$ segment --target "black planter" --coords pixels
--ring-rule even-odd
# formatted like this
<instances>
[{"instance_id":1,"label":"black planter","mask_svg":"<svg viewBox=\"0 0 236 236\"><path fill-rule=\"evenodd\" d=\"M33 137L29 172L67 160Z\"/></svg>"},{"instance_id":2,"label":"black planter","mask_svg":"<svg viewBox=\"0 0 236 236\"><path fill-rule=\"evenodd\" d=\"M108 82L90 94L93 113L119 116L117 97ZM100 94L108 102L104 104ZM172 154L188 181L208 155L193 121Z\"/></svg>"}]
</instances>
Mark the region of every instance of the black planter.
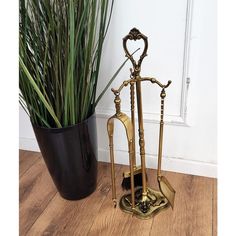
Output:
<instances>
[{"instance_id":1,"label":"black planter","mask_svg":"<svg viewBox=\"0 0 236 236\"><path fill-rule=\"evenodd\" d=\"M82 122L76 125L64 128L45 128L33 126L34 131L43 157L50 174L61 196L68 200L76 200L81 199L91 194L96 189L97 173L97 139L96 120L94 115Z\"/></svg>"}]
</instances>

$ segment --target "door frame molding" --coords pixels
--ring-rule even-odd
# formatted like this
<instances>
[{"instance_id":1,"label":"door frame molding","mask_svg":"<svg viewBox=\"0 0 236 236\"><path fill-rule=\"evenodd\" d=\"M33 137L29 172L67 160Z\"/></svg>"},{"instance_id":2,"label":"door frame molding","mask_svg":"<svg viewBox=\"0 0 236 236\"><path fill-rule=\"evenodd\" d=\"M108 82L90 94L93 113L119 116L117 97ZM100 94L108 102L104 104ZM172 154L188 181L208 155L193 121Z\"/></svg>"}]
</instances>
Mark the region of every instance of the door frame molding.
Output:
<instances>
[{"instance_id":1,"label":"door frame molding","mask_svg":"<svg viewBox=\"0 0 236 236\"><path fill-rule=\"evenodd\" d=\"M183 56L182 75L181 94L181 98L179 114L175 115L165 114L165 124L167 125L182 126L188 127L190 126L187 121L187 116L188 108L187 110L189 93L190 81L189 71L190 49L191 34L192 24L193 4L193 0L187 0L186 7L185 29L184 34L184 43ZM159 123L159 113L149 112L144 112L143 114L145 123L152 123L154 124ZM100 118L108 119L114 112L114 110L110 108L101 108L97 107L96 112L96 116ZM123 110L127 115L131 111L123 109L125 110Z\"/></svg>"}]
</instances>

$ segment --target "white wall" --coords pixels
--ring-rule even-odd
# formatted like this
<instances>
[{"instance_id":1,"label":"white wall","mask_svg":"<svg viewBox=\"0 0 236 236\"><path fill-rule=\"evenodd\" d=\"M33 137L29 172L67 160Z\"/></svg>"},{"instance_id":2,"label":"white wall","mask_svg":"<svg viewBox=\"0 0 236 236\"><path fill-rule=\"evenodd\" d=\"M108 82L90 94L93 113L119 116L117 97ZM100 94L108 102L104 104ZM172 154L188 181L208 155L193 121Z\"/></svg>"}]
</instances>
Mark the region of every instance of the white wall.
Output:
<instances>
[{"instance_id":1,"label":"white wall","mask_svg":"<svg viewBox=\"0 0 236 236\"><path fill-rule=\"evenodd\" d=\"M164 151L163 169L205 176L216 176L217 157L216 150L216 111L217 93L216 62L216 1L212 0L205 1L201 0L168 0L164 1L150 0L145 2L140 0L120 1L115 2L114 13L104 50L100 76L100 83L98 89L100 91L114 72L124 59L124 54L122 46L122 39L129 31L134 26L148 36L149 42L148 56L144 59L142 71L142 75L156 77L165 84L170 78L173 82L167 90L166 109L165 117L166 123L164 137ZM145 83L143 87L143 100L145 128L146 154L147 167L156 168L159 112L159 91ZM103 98L97 108L97 120L99 140L99 160L109 161L108 144L106 129L106 119L114 113L113 95L109 90ZM30 150L39 150L28 119L23 110L20 108L20 148ZM128 164L127 147L124 131L119 123L117 123L115 137L116 163ZM122 81L129 78L130 62L119 75L111 87L117 88ZM129 112L129 89L123 93L122 107L125 112Z\"/></svg>"}]
</instances>

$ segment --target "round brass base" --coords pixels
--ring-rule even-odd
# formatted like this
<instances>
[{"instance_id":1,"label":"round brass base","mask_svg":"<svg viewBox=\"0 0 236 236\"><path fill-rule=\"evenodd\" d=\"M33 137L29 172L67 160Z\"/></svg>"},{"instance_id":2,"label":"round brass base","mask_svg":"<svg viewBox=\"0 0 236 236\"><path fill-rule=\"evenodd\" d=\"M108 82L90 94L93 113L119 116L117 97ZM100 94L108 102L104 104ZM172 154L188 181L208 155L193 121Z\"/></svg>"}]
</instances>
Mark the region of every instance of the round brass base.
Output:
<instances>
[{"instance_id":1,"label":"round brass base","mask_svg":"<svg viewBox=\"0 0 236 236\"><path fill-rule=\"evenodd\" d=\"M132 208L131 199L131 193L124 195L120 200L119 205L122 211L135 215L137 218L144 219L148 219L152 217L161 211L169 207L170 205L168 201L163 195L161 192L154 190L150 188L147 188L147 196L143 197L142 194L142 188L138 188L135 192L135 206L136 207Z\"/></svg>"}]
</instances>

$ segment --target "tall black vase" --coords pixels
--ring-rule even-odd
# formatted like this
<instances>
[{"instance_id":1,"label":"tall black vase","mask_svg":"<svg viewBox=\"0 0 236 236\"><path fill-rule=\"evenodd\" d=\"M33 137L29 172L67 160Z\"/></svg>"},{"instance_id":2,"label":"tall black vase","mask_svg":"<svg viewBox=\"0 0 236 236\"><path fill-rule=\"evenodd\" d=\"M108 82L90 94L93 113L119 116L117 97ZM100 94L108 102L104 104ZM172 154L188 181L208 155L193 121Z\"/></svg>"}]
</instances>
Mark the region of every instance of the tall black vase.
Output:
<instances>
[{"instance_id":1,"label":"tall black vase","mask_svg":"<svg viewBox=\"0 0 236 236\"><path fill-rule=\"evenodd\" d=\"M45 128L33 126L34 131L43 157L49 172L58 191L62 197L68 200L78 200L88 196L96 189L97 173L97 132L95 115L93 115L81 123L71 126L63 128Z\"/></svg>"}]
</instances>

